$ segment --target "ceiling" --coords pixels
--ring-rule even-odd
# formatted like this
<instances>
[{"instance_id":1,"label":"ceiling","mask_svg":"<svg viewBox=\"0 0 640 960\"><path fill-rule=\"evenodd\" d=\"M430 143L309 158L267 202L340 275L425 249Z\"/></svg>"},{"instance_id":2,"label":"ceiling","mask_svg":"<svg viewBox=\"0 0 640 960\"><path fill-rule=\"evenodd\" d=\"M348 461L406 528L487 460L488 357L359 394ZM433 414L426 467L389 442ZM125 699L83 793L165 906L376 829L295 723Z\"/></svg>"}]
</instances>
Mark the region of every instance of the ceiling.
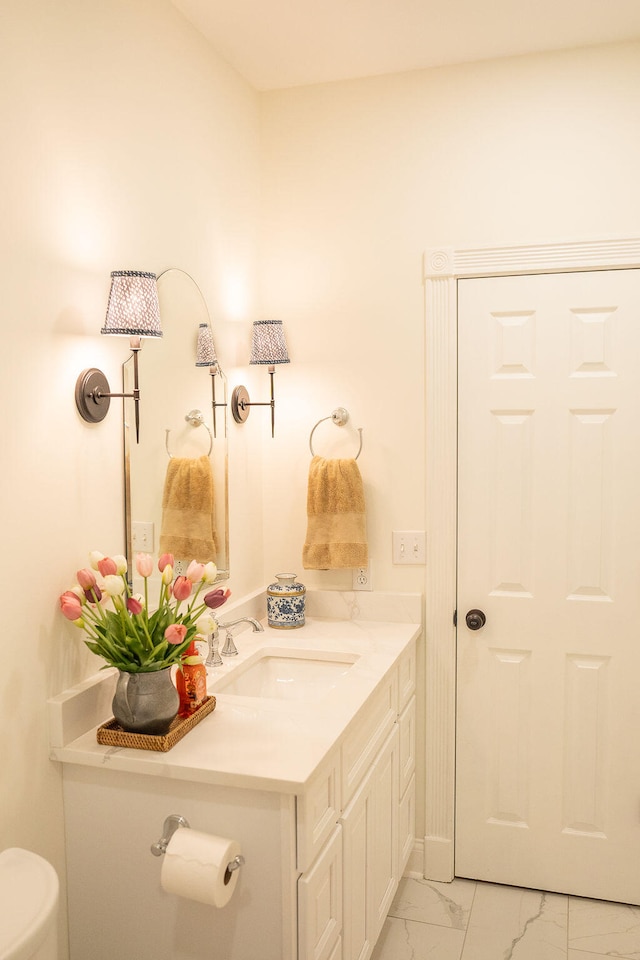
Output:
<instances>
[{"instance_id":1,"label":"ceiling","mask_svg":"<svg viewBox=\"0 0 640 960\"><path fill-rule=\"evenodd\" d=\"M211 43L215 50L259 91L413 70L442 65L629 40L640 39L640 0L428 0L171 0Z\"/></svg>"}]
</instances>

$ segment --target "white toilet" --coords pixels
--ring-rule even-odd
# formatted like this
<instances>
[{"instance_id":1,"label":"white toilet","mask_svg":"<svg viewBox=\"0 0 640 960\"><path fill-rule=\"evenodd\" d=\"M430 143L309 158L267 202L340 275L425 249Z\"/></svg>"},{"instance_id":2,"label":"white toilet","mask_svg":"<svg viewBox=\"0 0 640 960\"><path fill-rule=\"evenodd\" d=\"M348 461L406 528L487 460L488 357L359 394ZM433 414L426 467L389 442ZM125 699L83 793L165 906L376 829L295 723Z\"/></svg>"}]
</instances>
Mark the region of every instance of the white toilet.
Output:
<instances>
[{"instance_id":1,"label":"white toilet","mask_svg":"<svg viewBox=\"0 0 640 960\"><path fill-rule=\"evenodd\" d=\"M59 885L57 874L50 863L35 853L20 848L9 848L0 853L0 960L57 960L57 916Z\"/></svg>"}]
</instances>

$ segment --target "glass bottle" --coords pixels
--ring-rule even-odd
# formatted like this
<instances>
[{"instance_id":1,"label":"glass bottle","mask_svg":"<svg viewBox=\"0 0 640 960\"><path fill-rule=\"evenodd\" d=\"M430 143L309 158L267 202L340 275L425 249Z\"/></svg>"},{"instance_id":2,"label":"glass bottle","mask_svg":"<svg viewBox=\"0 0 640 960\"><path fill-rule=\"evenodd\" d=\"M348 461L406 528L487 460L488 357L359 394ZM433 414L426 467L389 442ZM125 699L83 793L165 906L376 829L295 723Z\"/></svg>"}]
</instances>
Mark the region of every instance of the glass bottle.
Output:
<instances>
[{"instance_id":1,"label":"glass bottle","mask_svg":"<svg viewBox=\"0 0 640 960\"><path fill-rule=\"evenodd\" d=\"M194 642L192 641L182 658L182 665L176 673L176 686L180 700L178 715L183 718L191 716L203 703L207 695L207 681L206 668Z\"/></svg>"}]
</instances>

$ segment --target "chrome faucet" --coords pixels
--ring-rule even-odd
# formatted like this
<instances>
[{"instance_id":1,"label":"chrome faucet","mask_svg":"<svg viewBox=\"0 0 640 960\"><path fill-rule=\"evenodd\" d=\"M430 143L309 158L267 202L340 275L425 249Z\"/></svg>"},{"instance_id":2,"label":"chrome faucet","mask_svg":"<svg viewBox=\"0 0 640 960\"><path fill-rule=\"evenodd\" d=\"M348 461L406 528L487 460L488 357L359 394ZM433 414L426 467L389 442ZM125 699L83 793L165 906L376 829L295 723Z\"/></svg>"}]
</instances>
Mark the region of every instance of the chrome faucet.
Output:
<instances>
[{"instance_id":1,"label":"chrome faucet","mask_svg":"<svg viewBox=\"0 0 640 960\"><path fill-rule=\"evenodd\" d=\"M219 629L225 629L225 642L221 654L228 657L237 655L238 651L235 645L231 631L232 628L241 623L250 623L254 632L260 632L264 630L262 624L257 620L251 617L242 617L226 623L218 622L212 634L210 634L208 639L209 653L205 665L208 666L215 666L220 665L222 661L218 652L219 634Z\"/></svg>"}]
</instances>

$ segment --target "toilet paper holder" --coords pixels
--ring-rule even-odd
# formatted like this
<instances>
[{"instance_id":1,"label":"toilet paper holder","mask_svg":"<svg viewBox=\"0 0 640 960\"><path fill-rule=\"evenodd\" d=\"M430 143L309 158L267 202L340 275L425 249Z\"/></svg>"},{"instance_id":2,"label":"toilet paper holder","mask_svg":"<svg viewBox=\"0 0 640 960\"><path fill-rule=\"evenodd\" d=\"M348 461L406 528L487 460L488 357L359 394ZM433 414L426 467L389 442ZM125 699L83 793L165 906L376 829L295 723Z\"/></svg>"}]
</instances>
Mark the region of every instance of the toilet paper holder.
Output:
<instances>
[{"instance_id":1,"label":"toilet paper holder","mask_svg":"<svg viewBox=\"0 0 640 960\"><path fill-rule=\"evenodd\" d=\"M159 840L152 844L150 848L152 854L157 857L164 855L166 851L171 838L178 828L182 827L187 828L191 827L188 821L184 816L174 814L167 817L164 822L162 836ZM245 858L240 854L227 864L226 870L231 873L240 868L245 862Z\"/></svg>"}]
</instances>

